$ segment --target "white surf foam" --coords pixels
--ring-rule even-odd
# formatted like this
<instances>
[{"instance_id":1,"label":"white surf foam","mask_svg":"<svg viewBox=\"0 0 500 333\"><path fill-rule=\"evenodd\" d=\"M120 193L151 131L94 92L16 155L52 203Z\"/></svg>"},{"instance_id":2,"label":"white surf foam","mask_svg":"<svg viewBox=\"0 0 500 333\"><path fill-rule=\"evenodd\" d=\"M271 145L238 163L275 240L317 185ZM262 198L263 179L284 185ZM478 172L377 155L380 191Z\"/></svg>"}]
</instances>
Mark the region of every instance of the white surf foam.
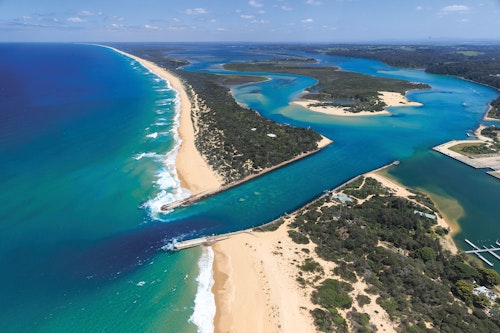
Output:
<instances>
[{"instance_id":1,"label":"white surf foam","mask_svg":"<svg viewBox=\"0 0 500 333\"><path fill-rule=\"evenodd\" d=\"M212 265L213 267L214 254L211 247L203 247L202 255L198 263L198 265L200 272L196 280L198 285L195 301L194 311L189 320L198 327L198 333L214 333L214 320L216 309L214 294L212 293L212 289L214 282Z\"/></svg>"},{"instance_id":2,"label":"white surf foam","mask_svg":"<svg viewBox=\"0 0 500 333\"><path fill-rule=\"evenodd\" d=\"M158 161L163 161L164 157L164 156L153 152L150 152L146 153L140 153L133 156L134 159L136 160L140 160L143 158L149 158L154 159Z\"/></svg>"},{"instance_id":3,"label":"white surf foam","mask_svg":"<svg viewBox=\"0 0 500 333\"><path fill-rule=\"evenodd\" d=\"M174 109L174 117L171 131L165 132L156 132L145 135L149 138L155 139L160 135L173 135L175 145L164 157L163 167L158 172L154 182L155 192L141 207L147 210L151 218L155 220L165 220L161 217L167 213L160 210L163 205L189 197L190 191L182 188L176 171L175 162L176 158L181 142L178 132L180 113L180 99L179 92L171 86L169 81L164 79L149 69L143 66L149 73L154 75L153 80L157 83L153 86L158 92L169 91L174 91L174 97L160 97L155 103L157 107L154 112L159 115L170 112L173 105ZM155 123L156 126L168 125L166 118L159 118ZM148 153L142 153L134 156L135 160L139 160L145 157L149 157ZM157 153L156 156L163 156Z\"/></svg>"},{"instance_id":4,"label":"white surf foam","mask_svg":"<svg viewBox=\"0 0 500 333\"><path fill-rule=\"evenodd\" d=\"M148 138L152 138L155 139L158 137L158 132L154 132L154 133L146 135Z\"/></svg>"}]
</instances>

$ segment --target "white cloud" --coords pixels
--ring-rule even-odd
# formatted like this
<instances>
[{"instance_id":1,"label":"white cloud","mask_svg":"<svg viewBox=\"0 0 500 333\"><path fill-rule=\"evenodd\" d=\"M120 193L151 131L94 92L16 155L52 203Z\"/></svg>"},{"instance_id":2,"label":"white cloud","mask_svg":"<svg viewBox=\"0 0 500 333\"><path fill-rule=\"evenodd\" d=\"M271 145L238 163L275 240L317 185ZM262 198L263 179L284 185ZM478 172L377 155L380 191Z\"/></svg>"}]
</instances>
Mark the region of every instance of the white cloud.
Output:
<instances>
[{"instance_id":1,"label":"white cloud","mask_svg":"<svg viewBox=\"0 0 500 333\"><path fill-rule=\"evenodd\" d=\"M191 9L187 9L183 12L188 15L192 15L205 14L209 12L206 9L202 8L193 8Z\"/></svg>"},{"instance_id":2,"label":"white cloud","mask_svg":"<svg viewBox=\"0 0 500 333\"><path fill-rule=\"evenodd\" d=\"M451 6L447 6L441 9L442 12L466 12L470 10L470 7L463 5L449 5Z\"/></svg>"},{"instance_id":3,"label":"white cloud","mask_svg":"<svg viewBox=\"0 0 500 333\"><path fill-rule=\"evenodd\" d=\"M301 20L302 23L312 23L313 21L313 19L309 18Z\"/></svg>"},{"instance_id":4,"label":"white cloud","mask_svg":"<svg viewBox=\"0 0 500 333\"><path fill-rule=\"evenodd\" d=\"M253 15L240 15L241 18L246 19L253 19L256 17Z\"/></svg>"},{"instance_id":5,"label":"white cloud","mask_svg":"<svg viewBox=\"0 0 500 333\"><path fill-rule=\"evenodd\" d=\"M284 11L291 11L292 9L292 8L285 5L281 6L281 9Z\"/></svg>"},{"instance_id":6,"label":"white cloud","mask_svg":"<svg viewBox=\"0 0 500 333\"><path fill-rule=\"evenodd\" d=\"M67 19L68 22L75 23L83 23L88 21L85 19L83 19L79 17L71 17Z\"/></svg>"},{"instance_id":7,"label":"white cloud","mask_svg":"<svg viewBox=\"0 0 500 333\"><path fill-rule=\"evenodd\" d=\"M322 3L321 1L313 0L307 0L306 3L306 4L311 5L321 5Z\"/></svg>"},{"instance_id":8,"label":"white cloud","mask_svg":"<svg viewBox=\"0 0 500 333\"><path fill-rule=\"evenodd\" d=\"M262 20L254 20L250 22L253 24L265 24L270 22L265 20L264 20L260 19Z\"/></svg>"},{"instance_id":9,"label":"white cloud","mask_svg":"<svg viewBox=\"0 0 500 333\"><path fill-rule=\"evenodd\" d=\"M85 10L78 12L78 16L92 16L99 15L90 11Z\"/></svg>"},{"instance_id":10,"label":"white cloud","mask_svg":"<svg viewBox=\"0 0 500 333\"><path fill-rule=\"evenodd\" d=\"M162 29L158 26L155 26L147 24L143 26L146 30L159 30Z\"/></svg>"},{"instance_id":11,"label":"white cloud","mask_svg":"<svg viewBox=\"0 0 500 333\"><path fill-rule=\"evenodd\" d=\"M261 7L265 6L263 4L258 2L254 0L250 0L248 3L250 6L255 7Z\"/></svg>"},{"instance_id":12,"label":"white cloud","mask_svg":"<svg viewBox=\"0 0 500 333\"><path fill-rule=\"evenodd\" d=\"M106 15L105 20L110 21L124 21L125 19L124 17L120 16L107 16Z\"/></svg>"},{"instance_id":13,"label":"white cloud","mask_svg":"<svg viewBox=\"0 0 500 333\"><path fill-rule=\"evenodd\" d=\"M208 22L211 23L215 23L218 21L216 19L212 19Z\"/></svg>"},{"instance_id":14,"label":"white cloud","mask_svg":"<svg viewBox=\"0 0 500 333\"><path fill-rule=\"evenodd\" d=\"M217 31L225 31L225 28L221 27L217 28Z\"/></svg>"}]
</instances>

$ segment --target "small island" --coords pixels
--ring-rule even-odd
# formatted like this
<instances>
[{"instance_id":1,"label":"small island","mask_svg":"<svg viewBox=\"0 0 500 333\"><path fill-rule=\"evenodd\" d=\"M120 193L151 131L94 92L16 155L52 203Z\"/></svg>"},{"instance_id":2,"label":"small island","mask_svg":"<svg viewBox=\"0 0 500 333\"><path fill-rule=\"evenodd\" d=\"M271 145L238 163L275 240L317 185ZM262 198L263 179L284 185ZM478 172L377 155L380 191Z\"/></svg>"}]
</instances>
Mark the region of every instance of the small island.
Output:
<instances>
[{"instance_id":1,"label":"small island","mask_svg":"<svg viewBox=\"0 0 500 333\"><path fill-rule=\"evenodd\" d=\"M426 84L416 83L396 79L375 77L356 73L341 71L334 67L312 67L301 64L292 64L288 62L278 61L272 62L268 61L263 63L232 63L224 65L226 69L238 71L265 72L294 74L313 77L319 82L303 93L300 100L292 102L313 111L338 116L354 116L377 115L383 114L391 115L385 108L399 106L419 106L422 104L408 101L405 96L407 91L417 89L426 89L430 87Z\"/></svg>"}]
</instances>

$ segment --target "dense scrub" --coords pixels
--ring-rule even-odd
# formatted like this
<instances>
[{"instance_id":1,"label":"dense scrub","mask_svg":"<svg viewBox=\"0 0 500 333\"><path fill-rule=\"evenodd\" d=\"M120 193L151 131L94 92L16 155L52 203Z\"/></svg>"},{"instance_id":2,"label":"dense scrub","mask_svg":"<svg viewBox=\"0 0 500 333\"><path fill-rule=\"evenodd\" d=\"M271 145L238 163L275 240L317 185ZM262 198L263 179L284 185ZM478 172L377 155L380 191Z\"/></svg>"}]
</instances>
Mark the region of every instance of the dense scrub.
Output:
<instances>
[{"instance_id":1,"label":"dense scrub","mask_svg":"<svg viewBox=\"0 0 500 333\"><path fill-rule=\"evenodd\" d=\"M382 190L361 204L336 205L324 205L330 201L327 196L300 211L290 226L304 234L317 245L316 252L323 259L333 261L339 265L336 270L345 282L333 280L326 274L326 280L318 286L312 297L318 307L312 313L318 328L325 332L346 330L346 323L336 309L351 308L352 300L344 294L350 290L344 283L356 281L356 276L366 282L369 287L366 292L377 296L377 302L399 326L401 332L500 332L499 318L490 318L481 309L490 305L484 296L472 295L473 282L489 286L498 284L500 277L495 271L478 267L475 263L467 262L464 255L455 256L441 247L435 220L416 214L414 210L432 212L423 207L403 198L393 196ZM356 184L351 183L349 187L350 194L362 197L382 185L373 180L358 182L358 194L355 188ZM366 323L369 318L352 310L351 317L357 318L366 333L372 329ZM367 303L366 297L357 297L361 303Z\"/></svg>"}]
</instances>

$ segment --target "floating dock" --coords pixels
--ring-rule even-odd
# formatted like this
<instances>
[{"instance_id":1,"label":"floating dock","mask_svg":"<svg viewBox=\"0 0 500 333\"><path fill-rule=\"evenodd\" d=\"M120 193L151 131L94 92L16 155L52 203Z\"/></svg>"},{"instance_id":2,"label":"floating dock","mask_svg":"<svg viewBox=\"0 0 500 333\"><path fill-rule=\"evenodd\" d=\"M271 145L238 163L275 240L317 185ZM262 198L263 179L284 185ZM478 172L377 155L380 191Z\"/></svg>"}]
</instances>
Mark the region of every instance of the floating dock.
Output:
<instances>
[{"instance_id":1,"label":"floating dock","mask_svg":"<svg viewBox=\"0 0 500 333\"><path fill-rule=\"evenodd\" d=\"M471 240L466 239L465 240L466 243L473 247L473 250L465 251L465 253L470 254L474 254L484 262L493 268L494 264L493 263L484 257L481 253L487 252L488 253L498 260L500 260L500 255L497 254L496 251L500 251L500 243L497 241L495 242L496 246L492 245L488 247L483 245L483 248L480 248L470 241Z\"/></svg>"}]
</instances>

